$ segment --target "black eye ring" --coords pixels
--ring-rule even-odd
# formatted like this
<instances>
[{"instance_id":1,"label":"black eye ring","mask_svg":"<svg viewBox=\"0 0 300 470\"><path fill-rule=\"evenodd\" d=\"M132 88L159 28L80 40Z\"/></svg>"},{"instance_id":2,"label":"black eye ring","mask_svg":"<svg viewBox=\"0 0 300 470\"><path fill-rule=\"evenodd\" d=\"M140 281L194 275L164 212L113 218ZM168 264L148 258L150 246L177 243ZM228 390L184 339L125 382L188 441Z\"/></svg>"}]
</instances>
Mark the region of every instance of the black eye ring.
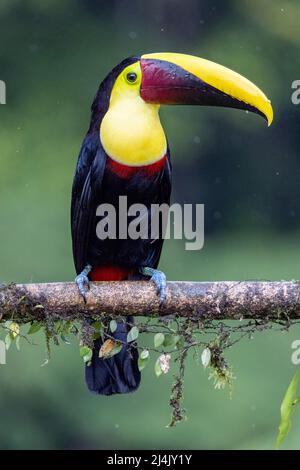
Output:
<instances>
[{"instance_id":1,"label":"black eye ring","mask_svg":"<svg viewBox=\"0 0 300 470\"><path fill-rule=\"evenodd\" d=\"M137 78L137 74L133 72L129 72L128 74L127 72L126 78L129 83L133 83L136 82Z\"/></svg>"}]
</instances>

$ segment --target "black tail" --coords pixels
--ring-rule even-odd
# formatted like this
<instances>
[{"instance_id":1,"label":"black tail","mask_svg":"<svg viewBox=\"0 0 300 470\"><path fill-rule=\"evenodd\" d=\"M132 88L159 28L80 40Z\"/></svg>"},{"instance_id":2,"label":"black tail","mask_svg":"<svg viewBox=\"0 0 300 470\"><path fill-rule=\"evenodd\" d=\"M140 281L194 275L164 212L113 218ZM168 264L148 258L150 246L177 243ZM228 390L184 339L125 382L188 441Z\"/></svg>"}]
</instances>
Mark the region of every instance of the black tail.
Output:
<instances>
[{"instance_id":1,"label":"black tail","mask_svg":"<svg viewBox=\"0 0 300 470\"><path fill-rule=\"evenodd\" d=\"M97 394L105 395L120 394L132 392L136 390L140 383L141 375L138 366L138 353L137 349L125 344L120 352L113 357L105 359L99 358L99 351L103 341L99 339L94 342L93 356L90 366L86 365L85 374L86 382L89 390ZM117 329L113 335L116 340L126 342L127 335L130 327L123 323L118 323ZM130 316L127 321L132 324L132 319Z\"/></svg>"}]
</instances>

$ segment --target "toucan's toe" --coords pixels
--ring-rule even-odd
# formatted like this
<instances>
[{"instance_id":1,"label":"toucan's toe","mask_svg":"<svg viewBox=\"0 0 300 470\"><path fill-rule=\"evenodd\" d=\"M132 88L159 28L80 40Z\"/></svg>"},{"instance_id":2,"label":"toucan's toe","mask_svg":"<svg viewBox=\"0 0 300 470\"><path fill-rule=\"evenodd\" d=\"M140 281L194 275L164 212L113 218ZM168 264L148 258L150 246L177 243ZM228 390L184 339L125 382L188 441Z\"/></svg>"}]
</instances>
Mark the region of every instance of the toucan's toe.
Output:
<instances>
[{"instance_id":1,"label":"toucan's toe","mask_svg":"<svg viewBox=\"0 0 300 470\"><path fill-rule=\"evenodd\" d=\"M154 282L157 288L157 292L160 298L160 303L162 304L164 301L166 297L166 277L164 273L162 271L156 270L151 277L151 279L150 280Z\"/></svg>"},{"instance_id":2,"label":"toucan's toe","mask_svg":"<svg viewBox=\"0 0 300 470\"><path fill-rule=\"evenodd\" d=\"M76 284L77 284L80 295L82 296L85 302L86 302L86 291L90 289L90 281L87 275L83 272L79 274L75 279Z\"/></svg>"},{"instance_id":3,"label":"toucan's toe","mask_svg":"<svg viewBox=\"0 0 300 470\"><path fill-rule=\"evenodd\" d=\"M147 276L150 276L150 280L154 282L156 286L158 295L159 295L160 299L160 303L161 305L164 301L166 297L166 276L162 271L155 269L147 267L144 267L140 269L141 273Z\"/></svg>"}]
</instances>

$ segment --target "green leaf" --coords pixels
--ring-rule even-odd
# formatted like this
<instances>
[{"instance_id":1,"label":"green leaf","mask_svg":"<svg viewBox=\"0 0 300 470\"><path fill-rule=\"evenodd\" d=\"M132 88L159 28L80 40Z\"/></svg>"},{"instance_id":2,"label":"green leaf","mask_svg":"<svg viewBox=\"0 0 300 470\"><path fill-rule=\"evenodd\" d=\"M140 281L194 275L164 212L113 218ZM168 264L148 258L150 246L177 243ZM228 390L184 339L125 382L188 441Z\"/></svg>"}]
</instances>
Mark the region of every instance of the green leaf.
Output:
<instances>
[{"instance_id":1,"label":"green leaf","mask_svg":"<svg viewBox=\"0 0 300 470\"><path fill-rule=\"evenodd\" d=\"M16 343L15 341L16 345L16 348L19 352L20 350L20 337L19 335L16 339Z\"/></svg>"},{"instance_id":2,"label":"green leaf","mask_svg":"<svg viewBox=\"0 0 300 470\"><path fill-rule=\"evenodd\" d=\"M80 346L80 356L84 361L86 363L90 361L92 357L93 352L92 349L86 346L82 346L81 348Z\"/></svg>"},{"instance_id":3,"label":"green leaf","mask_svg":"<svg viewBox=\"0 0 300 470\"><path fill-rule=\"evenodd\" d=\"M115 320L111 320L110 323L110 330L113 334L117 329L117 322Z\"/></svg>"},{"instance_id":4,"label":"green leaf","mask_svg":"<svg viewBox=\"0 0 300 470\"><path fill-rule=\"evenodd\" d=\"M155 364L155 367L154 368L156 376L159 377L162 373L161 367L160 364L160 359L158 358Z\"/></svg>"},{"instance_id":5,"label":"green leaf","mask_svg":"<svg viewBox=\"0 0 300 470\"><path fill-rule=\"evenodd\" d=\"M13 340L17 337L19 336L20 332L20 327L17 323L13 322L12 321L9 327L10 333Z\"/></svg>"},{"instance_id":6,"label":"green leaf","mask_svg":"<svg viewBox=\"0 0 300 470\"><path fill-rule=\"evenodd\" d=\"M183 348L185 343L185 341L183 337L181 336L179 336L176 342L176 348L179 349Z\"/></svg>"},{"instance_id":7,"label":"green leaf","mask_svg":"<svg viewBox=\"0 0 300 470\"><path fill-rule=\"evenodd\" d=\"M141 351L140 356L141 359L148 359L150 355L149 350L145 349Z\"/></svg>"},{"instance_id":8,"label":"green leaf","mask_svg":"<svg viewBox=\"0 0 300 470\"><path fill-rule=\"evenodd\" d=\"M204 368L207 368L210 363L211 359L211 352L209 348L207 346L202 352L201 357L201 361Z\"/></svg>"},{"instance_id":9,"label":"green leaf","mask_svg":"<svg viewBox=\"0 0 300 470\"><path fill-rule=\"evenodd\" d=\"M71 321L66 321L68 322L64 322L64 324L62 326L62 334L65 335L69 333L70 333L71 330L73 325Z\"/></svg>"},{"instance_id":10,"label":"green leaf","mask_svg":"<svg viewBox=\"0 0 300 470\"><path fill-rule=\"evenodd\" d=\"M156 335L155 333L154 340L154 345L156 348L162 346L164 342L165 338L165 335L162 333L157 333Z\"/></svg>"},{"instance_id":11,"label":"green leaf","mask_svg":"<svg viewBox=\"0 0 300 470\"><path fill-rule=\"evenodd\" d=\"M33 322L35 323L32 323L27 333L29 336L29 334L33 334L37 332L41 329L42 325L42 324L38 322Z\"/></svg>"},{"instance_id":12,"label":"green leaf","mask_svg":"<svg viewBox=\"0 0 300 470\"><path fill-rule=\"evenodd\" d=\"M148 350L147 349L143 349L145 350L141 351L138 361L138 367L140 371L144 369L146 366L150 358L150 354Z\"/></svg>"},{"instance_id":13,"label":"green leaf","mask_svg":"<svg viewBox=\"0 0 300 470\"><path fill-rule=\"evenodd\" d=\"M141 359L139 356L138 361L138 367L139 371L142 371L146 366L148 362L148 359Z\"/></svg>"},{"instance_id":14,"label":"green leaf","mask_svg":"<svg viewBox=\"0 0 300 470\"><path fill-rule=\"evenodd\" d=\"M131 342L136 340L138 338L139 332L138 328L135 326L134 325L128 333L127 336L127 342Z\"/></svg>"},{"instance_id":15,"label":"green leaf","mask_svg":"<svg viewBox=\"0 0 300 470\"><path fill-rule=\"evenodd\" d=\"M92 324L93 327L96 331L101 333L103 330L103 323L99 321L97 321Z\"/></svg>"},{"instance_id":16,"label":"green leaf","mask_svg":"<svg viewBox=\"0 0 300 470\"><path fill-rule=\"evenodd\" d=\"M9 332L5 337L5 347L7 351L10 347L12 340L11 335Z\"/></svg>"},{"instance_id":17,"label":"green leaf","mask_svg":"<svg viewBox=\"0 0 300 470\"><path fill-rule=\"evenodd\" d=\"M89 354L83 357L84 363L87 363L89 365L90 362L92 358L92 354Z\"/></svg>"},{"instance_id":18,"label":"green leaf","mask_svg":"<svg viewBox=\"0 0 300 470\"><path fill-rule=\"evenodd\" d=\"M109 357L111 357L117 354L122 350L123 344L121 342L117 341L118 342L115 342L114 346L109 355Z\"/></svg>"},{"instance_id":19,"label":"green leaf","mask_svg":"<svg viewBox=\"0 0 300 470\"><path fill-rule=\"evenodd\" d=\"M57 334L61 332L62 328L63 324L62 326L62 321L58 320L60 321L56 321L54 324L54 330L56 334L57 332Z\"/></svg>"},{"instance_id":20,"label":"green leaf","mask_svg":"<svg viewBox=\"0 0 300 470\"><path fill-rule=\"evenodd\" d=\"M101 333L99 332L95 332L93 335L93 341L95 341L101 337Z\"/></svg>"},{"instance_id":21,"label":"green leaf","mask_svg":"<svg viewBox=\"0 0 300 470\"><path fill-rule=\"evenodd\" d=\"M291 426L291 416L294 408L294 404L298 403L298 398L296 398L296 394L298 385L300 378L300 368L294 375L286 392L281 405L280 412L281 410L281 421L279 426L279 430L276 442L276 447L279 448L283 441L289 433Z\"/></svg>"},{"instance_id":22,"label":"green leaf","mask_svg":"<svg viewBox=\"0 0 300 470\"><path fill-rule=\"evenodd\" d=\"M81 346L80 349L80 357L84 357L85 355L89 353L90 349L89 347L85 346Z\"/></svg>"},{"instance_id":23,"label":"green leaf","mask_svg":"<svg viewBox=\"0 0 300 470\"><path fill-rule=\"evenodd\" d=\"M178 335L174 334L166 334L164 339L163 346L166 347L174 347L178 341L180 337Z\"/></svg>"}]
</instances>

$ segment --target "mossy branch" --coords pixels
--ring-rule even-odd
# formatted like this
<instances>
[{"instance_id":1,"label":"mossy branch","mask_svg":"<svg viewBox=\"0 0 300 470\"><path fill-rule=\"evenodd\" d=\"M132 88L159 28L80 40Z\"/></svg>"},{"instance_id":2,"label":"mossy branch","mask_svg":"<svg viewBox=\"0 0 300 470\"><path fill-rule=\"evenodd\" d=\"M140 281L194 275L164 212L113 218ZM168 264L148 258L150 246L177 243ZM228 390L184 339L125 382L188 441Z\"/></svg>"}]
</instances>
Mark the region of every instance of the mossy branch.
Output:
<instances>
[{"instance_id":1,"label":"mossy branch","mask_svg":"<svg viewBox=\"0 0 300 470\"><path fill-rule=\"evenodd\" d=\"M110 282L92 283L91 288L87 295L87 304L79 295L75 283L14 284L0 285L0 320L4 321L13 318L20 323L36 320L46 320L50 317L54 320L80 320L98 315L121 316L132 315L136 316L157 317L175 316L192 318L200 320L237 319L252 319L277 320L281 318L300 319L300 283L295 281L269 282L265 281L217 282L168 282L167 289L167 298L161 307L153 282L141 281L123 281L121 282Z\"/></svg>"}]
</instances>

